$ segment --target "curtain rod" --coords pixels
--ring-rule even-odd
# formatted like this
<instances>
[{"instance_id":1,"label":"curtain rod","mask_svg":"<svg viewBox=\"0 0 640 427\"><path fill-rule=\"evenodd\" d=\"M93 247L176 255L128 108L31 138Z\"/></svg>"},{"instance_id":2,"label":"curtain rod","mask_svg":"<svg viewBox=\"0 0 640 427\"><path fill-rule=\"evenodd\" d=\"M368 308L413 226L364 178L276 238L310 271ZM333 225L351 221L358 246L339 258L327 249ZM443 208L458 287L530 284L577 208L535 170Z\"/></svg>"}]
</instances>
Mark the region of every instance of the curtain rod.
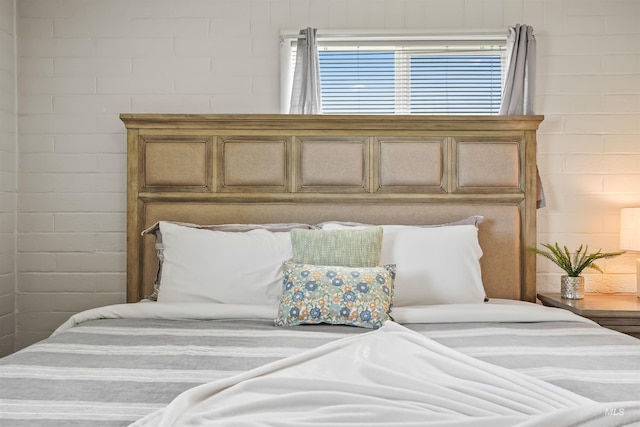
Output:
<instances>
[{"instance_id":1,"label":"curtain rod","mask_svg":"<svg viewBox=\"0 0 640 427\"><path fill-rule=\"evenodd\" d=\"M478 41L503 40L507 38L508 32L474 33L442 33L390 32L381 30L380 32L369 33L345 32L334 32L330 31L322 32L318 31L316 34L316 40L352 41L369 40L373 38L387 40L413 40L450 41L454 40L467 41L469 40ZM296 39L305 39L307 36L291 31L282 32L279 39L282 41Z\"/></svg>"}]
</instances>

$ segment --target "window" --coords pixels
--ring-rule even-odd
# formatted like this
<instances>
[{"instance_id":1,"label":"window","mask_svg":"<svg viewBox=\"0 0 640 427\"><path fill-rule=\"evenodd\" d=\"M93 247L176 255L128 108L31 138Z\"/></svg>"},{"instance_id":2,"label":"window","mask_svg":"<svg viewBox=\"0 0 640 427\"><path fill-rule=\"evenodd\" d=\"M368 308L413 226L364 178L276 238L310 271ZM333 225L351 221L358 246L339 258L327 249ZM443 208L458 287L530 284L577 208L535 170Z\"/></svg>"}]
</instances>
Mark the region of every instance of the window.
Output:
<instances>
[{"instance_id":1,"label":"window","mask_svg":"<svg viewBox=\"0 0 640 427\"><path fill-rule=\"evenodd\" d=\"M385 40L381 37L358 37L357 41L343 40L338 41L318 35L318 44L323 113L334 114L498 114L501 100L506 34L502 40L495 37L491 40L430 40L425 37L418 41L415 36L410 40L400 40L396 37ZM288 65L288 73L293 73L296 45L294 36L288 49L291 60L282 62Z\"/></svg>"}]
</instances>

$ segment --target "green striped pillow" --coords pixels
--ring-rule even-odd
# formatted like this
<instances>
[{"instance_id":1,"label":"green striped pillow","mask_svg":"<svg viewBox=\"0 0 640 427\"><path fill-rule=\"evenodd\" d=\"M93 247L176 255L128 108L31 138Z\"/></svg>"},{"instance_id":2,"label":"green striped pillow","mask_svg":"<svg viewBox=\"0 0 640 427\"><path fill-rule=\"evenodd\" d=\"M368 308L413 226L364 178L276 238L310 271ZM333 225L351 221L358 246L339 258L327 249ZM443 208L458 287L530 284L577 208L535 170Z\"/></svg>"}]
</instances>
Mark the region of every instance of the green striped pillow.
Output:
<instances>
[{"instance_id":1,"label":"green striped pillow","mask_svg":"<svg viewBox=\"0 0 640 427\"><path fill-rule=\"evenodd\" d=\"M293 255L293 262L297 264L304 264L353 267L374 267L379 265L383 234L382 226L373 226L361 229L327 230L311 230L295 229L291 230L291 236Z\"/></svg>"}]
</instances>

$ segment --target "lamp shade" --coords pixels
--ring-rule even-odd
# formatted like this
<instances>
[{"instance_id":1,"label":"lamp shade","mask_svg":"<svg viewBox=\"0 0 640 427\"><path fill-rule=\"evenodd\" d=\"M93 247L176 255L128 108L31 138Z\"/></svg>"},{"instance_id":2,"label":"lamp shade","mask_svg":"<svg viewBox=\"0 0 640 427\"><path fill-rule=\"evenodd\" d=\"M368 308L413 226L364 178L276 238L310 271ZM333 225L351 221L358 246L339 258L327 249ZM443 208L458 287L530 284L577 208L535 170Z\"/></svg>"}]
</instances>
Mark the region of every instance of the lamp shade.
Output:
<instances>
[{"instance_id":1,"label":"lamp shade","mask_svg":"<svg viewBox=\"0 0 640 427\"><path fill-rule=\"evenodd\" d=\"M640 251L640 208L621 208L620 233L620 249L627 250Z\"/></svg>"}]
</instances>

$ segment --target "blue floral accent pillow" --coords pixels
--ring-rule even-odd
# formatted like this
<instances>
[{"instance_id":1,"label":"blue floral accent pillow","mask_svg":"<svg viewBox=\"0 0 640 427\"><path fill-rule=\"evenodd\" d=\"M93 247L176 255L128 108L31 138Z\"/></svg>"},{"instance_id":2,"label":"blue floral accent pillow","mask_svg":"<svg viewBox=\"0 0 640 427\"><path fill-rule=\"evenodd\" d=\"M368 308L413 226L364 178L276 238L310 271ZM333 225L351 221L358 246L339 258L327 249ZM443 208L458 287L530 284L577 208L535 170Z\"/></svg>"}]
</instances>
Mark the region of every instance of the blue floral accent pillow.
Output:
<instances>
[{"instance_id":1,"label":"blue floral accent pillow","mask_svg":"<svg viewBox=\"0 0 640 427\"><path fill-rule=\"evenodd\" d=\"M275 326L289 326L303 324L317 324L322 323L346 325L377 329L388 319L392 303L393 286L395 277L395 263L381 267L362 267L356 268L336 266L323 266L285 262L283 266L283 294L280 300L278 316L275 320Z\"/></svg>"}]
</instances>

